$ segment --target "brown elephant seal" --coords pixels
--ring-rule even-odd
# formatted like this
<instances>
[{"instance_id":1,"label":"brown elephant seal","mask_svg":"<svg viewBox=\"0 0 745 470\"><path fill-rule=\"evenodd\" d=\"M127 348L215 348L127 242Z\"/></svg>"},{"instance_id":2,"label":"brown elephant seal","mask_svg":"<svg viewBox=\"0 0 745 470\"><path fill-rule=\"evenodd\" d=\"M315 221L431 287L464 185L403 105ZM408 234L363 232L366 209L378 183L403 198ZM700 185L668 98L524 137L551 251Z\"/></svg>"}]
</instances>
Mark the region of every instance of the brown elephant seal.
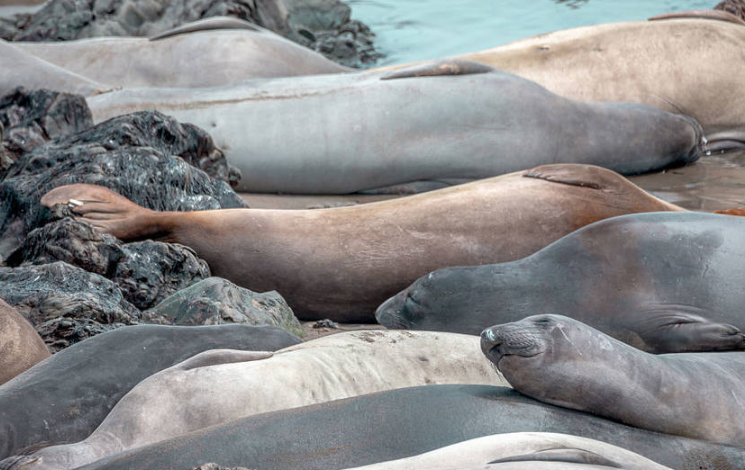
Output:
<instances>
[{"instance_id":1,"label":"brown elephant seal","mask_svg":"<svg viewBox=\"0 0 745 470\"><path fill-rule=\"evenodd\" d=\"M31 324L13 308L0 298L0 386L49 356L50 354L41 338Z\"/></svg>"},{"instance_id":2,"label":"brown elephant seal","mask_svg":"<svg viewBox=\"0 0 745 470\"><path fill-rule=\"evenodd\" d=\"M157 238L188 245L211 266L213 274L255 291L276 290L283 295L300 319L324 319L356 323L374 321L373 312L380 303L419 277L439 267L483 264L522 258L540 249L560 237L594 221L623 214L650 211L679 211L683 209L651 196L616 173L595 166L566 164L546 166L400 199L358 206L313 210L264 210L246 209L191 212L156 212L140 207L106 188L88 185L72 185L55 188L42 198L41 203L49 207L74 201L73 211L99 229L123 240Z\"/></svg>"},{"instance_id":3,"label":"brown elephant seal","mask_svg":"<svg viewBox=\"0 0 745 470\"><path fill-rule=\"evenodd\" d=\"M564 97L593 102L632 102L648 104L672 112L691 116L703 126L711 151L745 147L745 79L745 63L742 59L742 45L745 41L745 28L732 18L711 12L701 13L676 13L674 19L603 24L558 31L520 40L488 50L461 55L456 58L475 61L510 72L533 81Z\"/></svg>"},{"instance_id":4,"label":"brown elephant seal","mask_svg":"<svg viewBox=\"0 0 745 470\"><path fill-rule=\"evenodd\" d=\"M22 51L68 71L98 82L120 87L184 87L191 88L227 85L248 79L283 77L348 72L348 69L333 62L318 53L253 24L238 19L217 17L186 24L152 38L124 37L91 38L58 42L16 42L12 45ZM199 61L199 67L194 67L194 60Z\"/></svg>"},{"instance_id":5,"label":"brown elephant seal","mask_svg":"<svg viewBox=\"0 0 745 470\"><path fill-rule=\"evenodd\" d=\"M742 447L745 442L745 401L738 396L745 383L745 353L691 353L654 355L638 350L578 321L560 315L536 315L517 322L499 325L483 330L481 346L483 351L516 390L543 402L590 413L643 429Z\"/></svg>"}]
</instances>

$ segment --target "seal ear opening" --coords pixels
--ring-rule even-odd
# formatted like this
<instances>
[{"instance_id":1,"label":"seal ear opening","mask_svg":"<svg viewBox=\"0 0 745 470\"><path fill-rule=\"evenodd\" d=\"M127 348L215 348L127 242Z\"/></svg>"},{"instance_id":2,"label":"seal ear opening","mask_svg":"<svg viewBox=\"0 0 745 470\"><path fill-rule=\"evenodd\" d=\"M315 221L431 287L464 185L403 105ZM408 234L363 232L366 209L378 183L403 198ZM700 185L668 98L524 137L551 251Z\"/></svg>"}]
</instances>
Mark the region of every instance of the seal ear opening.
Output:
<instances>
[{"instance_id":1,"label":"seal ear opening","mask_svg":"<svg viewBox=\"0 0 745 470\"><path fill-rule=\"evenodd\" d=\"M431 61L392 71L381 76L380 80L390 80L408 78L424 77L447 76L468 75L488 73L497 70L485 64L472 61L460 59L448 59L439 61Z\"/></svg>"},{"instance_id":2,"label":"seal ear opening","mask_svg":"<svg viewBox=\"0 0 745 470\"><path fill-rule=\"evenodd\" d=\"M620 469L625 468L619 463L608 459L595 453L586 450L573 448L562 448L558 449L548 449L528 454L509 457L488 462L489 465L494 464L514 462L553 462L576 463L601 466Z\"/></svg>"}]
</instances>

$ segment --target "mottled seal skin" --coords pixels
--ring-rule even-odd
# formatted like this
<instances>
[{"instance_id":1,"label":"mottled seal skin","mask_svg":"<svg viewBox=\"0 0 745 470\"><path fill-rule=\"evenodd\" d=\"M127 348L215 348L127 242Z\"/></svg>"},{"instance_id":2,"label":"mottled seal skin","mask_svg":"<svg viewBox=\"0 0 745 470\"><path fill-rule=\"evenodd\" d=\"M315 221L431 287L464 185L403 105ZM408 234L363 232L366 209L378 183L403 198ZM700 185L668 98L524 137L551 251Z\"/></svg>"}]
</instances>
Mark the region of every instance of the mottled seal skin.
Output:
<instances>
[{"instance_id":1,"label":"mottled seal skin","mask_svg":"<svg viewBox=\"0 0 745 470\"><path fill-rule=\"evenodd\" d=\"M658 107L667 111L691 116L703 126L708 141L707 149L714 151L745 147L745 81L740 79L745 73L745 63L742 59L742 45L745 41L745 27L736 21L723 21L716 12L701 13L693 12L686 18L595 25L554 32L525 39L484 51L466 54L456 57L483 63L515 74L536 82L556 94L578 100L594 102L636 102ZM727 73L714 73L724 66ZM704 70L712 73L699 73Z\"/></svg>"},{"instance_id":2,"label":"mottled seal skin","mask_svg":"<svg viewBox=\"0 0 745 470\"><path fill-rule=\"evenodd\" d=\"M0 386L34 365L51 356L40 336L29 322L13 308L0 298Z\"/></svg>"},{"instance_id":3,"label":"mottled seal skin","mask_svg":"<svg viewBox=\"0 0 745 470\"><path fill-rule=\"evenodd\" d=\"M92 435L79 443L50 447L22 458L24 470L68 470L129 450L243 417L277 410L293 408L398 388L439 384L467 384L508 385L480 352L478 336L424 332L363 331L337 334L280 350L274 353L225 350L207 351L145 379L123 397Z\"/></svg>"},{"instance_id":4,"label":"mottled seal skin","mask_svg":"<svg viewBox=\"0 0 745 470\"><path fill-rule=\"evenodd\" d=\"M435 385L390 391L289 410L262 414L198 431L97 462L83 468L87 470L138 470L166 468L192 468L203 462L221 461L221 465L272 470L341 469L412 456L466 440L498 433L526 432L556 432L597 439L629 450L677 470L729 470L742 467L745 462L745 450L637 429L587 414L545 404L506 388L474 385Z\"/></svg>"},{"instance_id":5,"label":"mottled seal skin","mask_svg":"<svg viewBox=\"0 0 745 470\"><path fill-rule=\"evenodd\" d=\"M486 178L549 163L579 163L599 165L624 174L638 174L697 160L702 130L693 120L641 104L587 103L565 99L523 78L473 62L454 60L428 63L392 72L341 74L246 81L223 87L192 89L163 88L127 89L92 97L88 102L96 122L134 111L153 108L206 129L243 175L238 191L313 194L343 194L421 181L450 183Z\"/></svg>"},{"instance_id":6,"label":"mottled seal skin","mask_svg":"<svg viewBox=\"0 0 745 470\"><path fill-rule=\"evenodd\" d=\"M4 96L20 86L33 90L43 88L61 92L74 93L87 96L102 92L112 87L102 84L50 63L19 49L10 43L0 40L0 96Z\"/></svg>"},{"instance_id":7,"label":"mottled seal skin","mask_svg":"<svg viewBox=\"0 0 745 470\"><path fill-rule=\"evenodd\" d=\"M328 319L351 323L374 322L373 312L384 300L404 288L418 277L440 267L484 264L518 259L537 251L561 236L600 219L633 212L675 210L681 209L651 196L613 172L601 168L582 165L552 165L391 201L358 206L316 210L226 210L191 212L155 212L143 209L117 194L99 186L73 185L56 188L42 198L42 204L51 207L73 199L84 203L72 209L88 223L123 240L154 237L190 246L209 264L213 274L255 291L277 290L282 293L299 319ZM472 333L477 335L487 323Z\"/></svg>"},{"instance_id":8,"label":"mottled seal skin","mask_svg":"<svg viewBox=\"0 0 745 470\"><path fill-rule=\"evenodd\" d=\"M692 353L653 355L624 344L578 321L560 315L538 315L516 322L490 327L482 333L482 350L518 391L543 402L587 412L640 428L675 435L740 446L745 442L745 406L738 396L745 380L745 353Z\"/></svg>"},{"instance_id":9,"label":"mottled seal skin","mask_svg":"<svg viewBox=\"0 0 745 470\"><path fill-rule=\"evenodd\" d=\"M738 350L743 349L745 292L740 282L745 277L745 218L732 216L700 213L650 213L622 216L595 223L568 235L531 256L510 263L441 269L423 277L379 307L376 316L380 323L390 328L448 331L474 334L491 325L512 322L537 313L555 313L569 316L637 348L654 353Z\"/></svg>"},{"instance_id":10,"label":"mottled seal skin","mask_svg":"<svg viewBox=\"0 0 745 470\"><path fill-rule=\"evenodd\" d=\"M206 350L225 347L248 350L273 350L299 343L299 339L278 328L241 325L230 325L195 327L180 327L144 325L126 327L93 337L64 350L33 367L0 387L0 456L4 457L36 444L52 444L79 440L88 436L103 420L118 401L140 381L153 374Z\"/></svg>"},{"instance_id":11,"label":"mottled seal skin","mask_svg":"<svg viewBox=\"0 0 745 470\"><path fill-rule=\"evenodd\" d=\"M211 18L182 26L158 36L156 40L132 37L97 38L58 42L17 42L12 45L21 51L97 82L119 87L206 87L230 84L247 79L347 72L346 68L336 64L317 53L284 38L270 31L234 18ZM200 66L194 67L194 61L198 61Z\"/></svg>"},{"instance_id":12,"label":"mottled seal skin","mask_svg":"<svg viewBox=\"0 0 745 470\"><path fill-rule=\"evenodd\" d=\"M631 470L671 470L633 452L596 440L563 434L522 432L487 436L458 443L408 458L379 463L347 470L459 470L472 467L482 469L489 463L494 463L496 469L502 469L499 465L524 464L531 463L539 466L545 461L554 463L575 464L571 469L585 470L587 465L608 465L608 468ZM576 464L582 464L579 468Z\"/></svg>"}]
</instances>

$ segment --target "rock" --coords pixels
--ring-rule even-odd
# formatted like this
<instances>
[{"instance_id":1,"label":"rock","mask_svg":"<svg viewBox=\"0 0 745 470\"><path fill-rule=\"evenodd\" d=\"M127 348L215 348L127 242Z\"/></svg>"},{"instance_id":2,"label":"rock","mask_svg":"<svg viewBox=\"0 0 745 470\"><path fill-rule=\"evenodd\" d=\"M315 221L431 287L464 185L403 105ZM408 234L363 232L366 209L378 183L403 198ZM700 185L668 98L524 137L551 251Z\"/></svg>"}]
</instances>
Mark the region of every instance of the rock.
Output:
<instances>
[{"instance_id":1,"label":"rock","mask_svg":"<svg viewBox=\"0 0 745 470\"><path fill-rule=\"evenodd\" d=\"M0 98L0 124L3 130L2 135L2 145L8 158L14 162L23 154L31 151L53 138L76 133L93 126L92 115L83 96L46 90L39 90L29 91L21 87L12 93ZM6 170L5 162L0 170Z\"/></svg>"},{"instance_id":2,"label":"rock","mask_svg":"<svg viewBox=\"0 0 745 470\"><path fill-rule=\"evenodd\" d=\"M223 467L215 463L207 463L197 467L195 467L189 470L249 470L243 467Z\"/></svg>"},{"instance_id":3,"label":"rock","mask_svg":"<svg viewBox=\"0 0 745 470\"><path fill-rule=\"evenodd\" d=\"M117 286L112 281L61 261L41 266L30 266L18 268L0 268L0 297L31 322L44 340L50 351L54 352L94 335L128 324L137 324L140 313L136 308L124 299Z\"/></svg>"},{"instance_id":4,"label":"rock","mask_svg":"<svg viewBox=\"0 0 745 470\"><path fill-rule=\"evenodd\" d=\"M256 293L218 277L211 277L178 292L142 315L143 321L150 323L182 325L215 325L231 323L254 325L274 325L300 337L304 336L304 330L284 298L276 292Z\"/></svg>"},{"instance_id":5,"label":"rock","mask_svg":"<svg viewBox=\"0 0 745 470\"><path fill-rule=\"evenodd\" d=\"M27 233L53 220L52 211L41 206L39 202L44 194L55 187L76 183L96 184L108 187L141 205L156 210L184 211L247 207L244 201L223 181L217 180L186 162L194 162L196 166L209 167L223 157L215 147L207 133L190 124L180 124L174 119L153 111L145 111L115 118L73 135L58 138L22 156L3 176L0 183L0 255L5 257L20 246ZM57 219L66 214L57 214Z\"/></svg>"},{"instance_id":6,"label":"rock","mask_svg":"<svg viewBox=\"0 0 745 470\"><path fill-rule=\"evenodd\" d=\"M0 17L0 39L10 41L29 25L34 15L27 13L20 13L6 17Z\"/></svg>"},{"instance_id":7,"label":"rock","mask_svg":"<svg viewBox=\"0 0 745 470\"><path fill-rule=\"evenodd\" d=\"M124 244L113 236L100 233L87 223L66 218L48 224L29 233L20 248L9 256L5 263L12 267L44 264L62 261L108 278L116 283L126 300L141 310L153 307L175 292L210 276L209 266L189 248L182 245L150 241L146 241Z\"/></svg>"},{"instance_id":8,"label":"rock","mask_svg":"<svg viewBox=\"0 0 745 470\"><path fill-rule=\"evenodd\" d=\"M313 322L312 328L317 329L325 328L332 329L339 329L339 325L335 322L329 319L324 319L316 321L314 324Z\"/></svg>"},{"instance_id":9,"label":"rock","mask_svg":"<svg viewBox=\"0 0 745 470\"><path fill-rule=\"evenodd\" d=\"M17 41L60 41L103 36L152 36L189 22L216 16L231 16L259 25L320 52L329 58L345 65L356 67L373 65L382 55L375 51L372 42L374 35L366 25L351 19L351 8L339 0L261 0L257 1L231 0L51 0L30 19L18 17L14 20L0 24L0 33L3 37Z\"/></svg>"},{"instance_id":10,"label":"rock","mask_svg":"<svg viewBox=\"0 0 745 470\"><path fill-rule=\"evenodd\" d=\"M741 0L726 0L721 2L714 7L715 10L721 10L732 14L744 20L745 20L745 1Z\"/></svg>"}]
</instances>

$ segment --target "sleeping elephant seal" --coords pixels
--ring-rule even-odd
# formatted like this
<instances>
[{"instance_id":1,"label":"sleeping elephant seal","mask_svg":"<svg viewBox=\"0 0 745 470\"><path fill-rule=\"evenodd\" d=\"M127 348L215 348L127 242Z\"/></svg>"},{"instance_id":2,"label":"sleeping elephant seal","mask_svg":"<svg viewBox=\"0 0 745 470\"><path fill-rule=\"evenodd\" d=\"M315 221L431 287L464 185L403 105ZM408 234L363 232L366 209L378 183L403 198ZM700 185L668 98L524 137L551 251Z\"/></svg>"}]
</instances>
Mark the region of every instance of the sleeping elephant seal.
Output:
<instances>
[{"instance_id":1,"label":"sleeping elephant seal","mask_svg":"<svg viewBox=\"0 0 745 470\"><path fill-rule=\"evenodd\" d=\"M232 18L211 18L185 25L160 35L154 40L135 37L97 38L58 42L17 42L12 44L21 51L98 82L121 87L200 87L226 85L247 79L345 72L347 69L310 50L267 30L244 21Z\"/></svg>"},{"instance_id":2,"label":"sleeping elephant seal","mask_svg":"<svg viewBox=\"0 0 745 470\"><path fill-rule=\"evenodd\" d=\"M595 223L570 234L532 255L514 262L481 266L447 268L428 274L379 307L376 317L386 327L460 332L473 334L491 325L516 321L539 312L557 313L569 316L637 348L655 353L733 350L745 348L743 307L745 294L740 282L745 276L745 217L687 212L683 213L653 213L622 216Z\"/></svg>"},{"instance_id":3,"label":"sleeping elephant seal","mask_svg":"<svg viewBox=\"0 0 745 470\"><path fill-rule=\"evenodd\" d=\"M287 409L398 388L448 383L506 385L505 381L494 372L489 361L479 352L479 337L446 333L375 331L363 331L338 334L287 348L274 353L225 350L208 351L144 380L123 398L91 436L79 443L46 448L24 457L20 462L29 462L22 468L53 470L72 469L121 452L243 417L283 409Z\"/></svg>"},{"instance_id":4,"label":"sleeping elephant seal","mask_svg":"<svg viewBox=\"0 0 745 470\"><path fill-rule=\"evenodd\" d=\"M745 405L738 396L745 383L745 353L694 353L653 355L624 344L578 321L559 315L537 315L517 322L494 326L482 332L482 350L518 391L546 403L587 412L640 428L675 435L739 446L745 444Z\"/></svg>"},{"instance_id":5,"label":"sleeping elephant seal","mask_svg":"<svg viewBox=\"0 0 745 470\"><path fill-rule=\"evenodd\" d=\"M30 90L43 88L61 92L72 93L88 96L105 91L110 87L87 78L43 60L19 49L10 43L0 40L0 98L10 93L20 86L25 87Z\"/></svg>"},{"instance_id":6,"label":"sleeping elephant seal","mask_svg":"<svg viewBox=\"0 0 745 470\"><path fill-rule=\"evenodd\" d=\"M127 89L90 98L88 102L96 122L140 110L155 109L208 130L229 161L243 172L238 191L312 194L343 194L415 182L446 184L490 177L549 163L579 163L599 165L624 174L639 174L697 160L703 131L692 119L640 104L585 103L562 98L525 79L472 61L432 62L388 73L341 74L246 81L223 87L192 89L165 88Z\"/></svg>"},{"instance_id":7,"label":"sleeping elephant seal","mask_svg":"<svg viewBox=\"0 0 745 470\"><path fill-rule=\"evenodd\" d=\"M587 414L542 403L507 388L481 385L432 385L390 391L243 418L113 456L81 468L88 470L116 470L189 469L206 462L218 462L227 467L239 466L267 470L335 470L412 456L471 439L493 434L531 431L561 433L597 439L631 451L676 470L738 470L745 459L745 450L711 443L646 431Z\"/></svg>"},{"instance_id":8,"label":"sleeping elephant seal","mask_svg":"<svg viewBox=\"0 0 745 470\"><path fill-rule=\"evenodd\" d=\"M373 311L383 301L426 273L441 267L492 263L518 259L537 251L558 238L594 221L631 212L677 210L682 209L651 196L613 172L601 168L581 165L549 165L530 170L405 198L359 206L312 210L264 210L246 209L191 212L154 212L140 207L101 186L73 185L56 188L43 197L41 203L49 207L75 200L73 211L99 229L122 239L159 238L189 246L210 265L213 274L255 291L277 290L283 295L299 318L307 320L329 318L335 321L361 323L374 321Z\"/></svg>"},{"instance_id":9,"label":"sleeping elephant seal","mask_svg":"<svg viewBox=\"0 0 745 470\"><path fill-rule=\"evenodd\" d=\"M81 440L91 434L121 398L143 379L203 351L218 348L229 348L245 350L274 350L300 343L299 339L279 328L241 325L229 325L194 327L144 325L125 327L90 338L61 351L0 387L0 459L39 443L51 444Z\"/></svg>"},{"instance_id":10,"label":"sleeping elephant seal","mask_svg":"<svg viewBox=\"0 0 745 470\"><path fill-rule=\"evenodd\" d=\"M539 35L480 52L461 55L457 58L475 61L510 72L533 81L562 96L589 102L636 102L655 106L670 112L691 116L703 126L708 141L707 149L711 151L745 147L745 80L745 62L742 57L742 45L745 41L745 26L736 22L711 19L711 13L704 14L693 12L686 18L677 17L660 21L633 22L593 25Z\"/></svg>"},{"instance_id":11,"label":"sleeping elephant seal","mask_svg":"<svg viewBox=\"0 0 745 470\"><path fill-rule=\"evenodd\" d=\"M0 298L0 386L44 359L48 358L50 354L43 341L31 324L13 308Z\"/></svg>"},{"instance_id":12,"label":"sleeping elephant seal","mask_svg":"<svg viewBox=\"0 0 745 470\"><path fill-rule=\"evenodd\" d=\"M544 461L558 461L584 465L571 467L580 470L586 469L586 465L606 465L614 469L637 470L671 470L633 452L597 440L564 434L520 432L522 433L497 434L469 440L407 458L379 463L347 470L458 470L472 467L481 469L486 464L496 462L503 465L529 462L538 466Z\"/></svg>"}]
</instances>

